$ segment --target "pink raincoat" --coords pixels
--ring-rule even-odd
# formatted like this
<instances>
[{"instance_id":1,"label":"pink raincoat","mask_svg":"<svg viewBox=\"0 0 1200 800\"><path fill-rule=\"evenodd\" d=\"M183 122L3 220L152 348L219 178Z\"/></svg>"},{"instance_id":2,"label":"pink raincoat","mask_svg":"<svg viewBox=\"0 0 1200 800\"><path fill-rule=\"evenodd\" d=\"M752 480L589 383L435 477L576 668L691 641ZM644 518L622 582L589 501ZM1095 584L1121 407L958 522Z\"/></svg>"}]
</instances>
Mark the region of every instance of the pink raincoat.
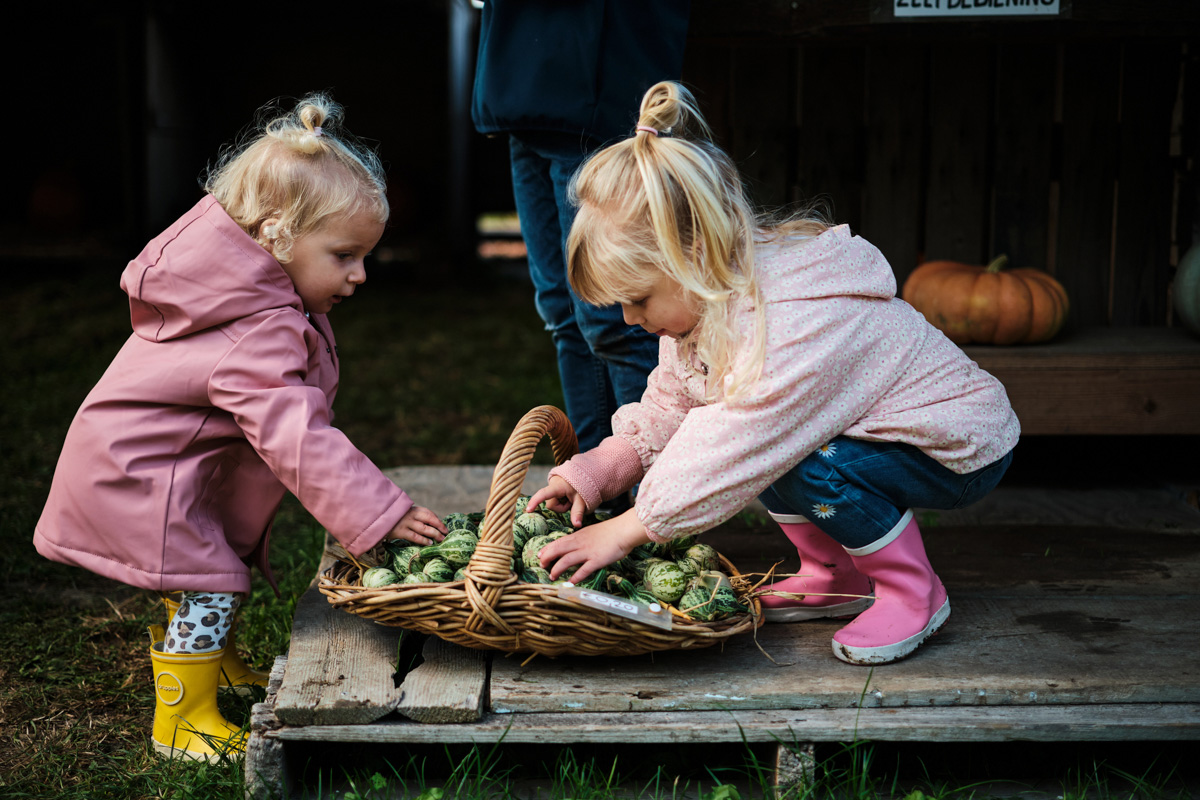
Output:
<instances>
[{"instance_id":1,"label":"pink raincoat","mask_svg":"<svg viewBox=\"0 0 1200 800\"><path fill-rule=\"evenodd\" d=\"M270 524L287 489L355 556L376 545L411 507L413 502L332 424L332 404L338 384L338 357L331 327L324 314L307 318L292 282L278 262L227 215L213 197L207 196L153 241L127 266L120 283L129 296L134 331L80 409L70 427L34 540L40 554L145 589L248 592L253 563L272 581L267 559Z\"/></svg>"},{"instance_id":2,"label":"pink raincoat","mask_svg":"<svg viewBox=\"0 0 1200 800\"><path fill-rule=\"evenodd\" d=\"M896 280L883 254L843 224L809 240L763 245L758 254L760 291L766 306L766 354L760 381L743 397L708 402L703 364L670 339L662 339L659 363L640 402L621 407L613 418L614 436L552 471L577 489L590 508L641 481L635 509L651 538L657 541L706 531L728 519L800 461L838 435L871 441L911 443L955 473L964 474L996 462L1016 445L1021 429L1002 385L896 295ZM746 330L753 322L753 309L746 302L737 310ZM750 358L746 337L736 358Z\"/></svg>"}]
</instances>

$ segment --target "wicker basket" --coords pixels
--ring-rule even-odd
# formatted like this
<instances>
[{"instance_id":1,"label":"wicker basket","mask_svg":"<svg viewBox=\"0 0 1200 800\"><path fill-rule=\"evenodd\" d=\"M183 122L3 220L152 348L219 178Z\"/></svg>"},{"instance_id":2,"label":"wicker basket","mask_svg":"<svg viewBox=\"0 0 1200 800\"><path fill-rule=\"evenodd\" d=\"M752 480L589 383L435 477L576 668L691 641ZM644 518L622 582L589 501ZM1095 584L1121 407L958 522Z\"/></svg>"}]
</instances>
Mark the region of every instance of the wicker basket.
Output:
<instances>
[{"instance_id":1,"label":"wicker basket","mask_svg":"<svg viewBox=\"0 0 1200 800\"><path fill-rule=\"evenodd\" d=\"M537 446L543 437L549 435L556 464L573 456L577 447L575 435L563 412L552 406L539 406L525 415L511 435L494 472L478 546L466 569L467 579L450 583L402 584L366 589L359 584L360 565L342 558L323 571L317 586L332 605L377 622L429 634L471 648L546 655L633 655L656 651L710 646L739 633L753 631L762 620L760 600L746 592L739 597L751 612L711 622L701 622L676 615L669 631L597 610L558 596L558 586L524 583L511 570L513 550L512 513ZM735 567L722 556L722 569L734 579L735 591L745 585Z\"/></svg>"}]
</instances>

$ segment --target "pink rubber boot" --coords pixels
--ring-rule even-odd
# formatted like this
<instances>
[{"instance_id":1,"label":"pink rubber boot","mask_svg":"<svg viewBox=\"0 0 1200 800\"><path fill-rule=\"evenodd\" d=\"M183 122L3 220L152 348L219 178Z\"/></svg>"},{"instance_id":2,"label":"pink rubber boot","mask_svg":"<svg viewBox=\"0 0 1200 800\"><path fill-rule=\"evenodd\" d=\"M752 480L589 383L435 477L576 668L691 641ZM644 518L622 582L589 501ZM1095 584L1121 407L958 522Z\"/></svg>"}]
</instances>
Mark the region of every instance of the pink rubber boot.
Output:
<instances>
[{"instance_id":1,"label":"pink rubber boot","mask_svg":"<svg viewBox=\"0 0 1200 800\"><path fill-rule=\"evenodd\" d=\"M845 549L812 523L798 516L771 514L796 548L802 562L797 575L768 585L764 589L805 595L797 598L764 595L760 597L766 622L793 622L821 618L833 618L853 616L868 608L872 602L870 580L857 570Z\"/></svg>"},{"instance_id":2,"label":"pink rubber boot","mask_svg":"<svg viewBox=\"0 0 1200 800\"><path fill-rule=\"evenodd\" d=\"M906 657L944 624L950 612L946 590L929 563L917 524L910 509L884 538L863 548L847 551L860 571L870 577L874 584L876 599L872 607L834 635L832 645L835 657L850 664L867 665L889 663Z\"/></svg>"}]
</instances>

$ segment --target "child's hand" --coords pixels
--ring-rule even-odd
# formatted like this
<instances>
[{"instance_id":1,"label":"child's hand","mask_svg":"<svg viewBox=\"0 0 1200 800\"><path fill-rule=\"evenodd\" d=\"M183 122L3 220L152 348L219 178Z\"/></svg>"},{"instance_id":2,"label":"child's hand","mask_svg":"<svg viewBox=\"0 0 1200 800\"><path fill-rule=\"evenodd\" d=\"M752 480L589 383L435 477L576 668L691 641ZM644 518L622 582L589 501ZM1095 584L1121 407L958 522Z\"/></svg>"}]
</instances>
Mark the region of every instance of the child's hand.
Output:
<instances>
[{"instance_id":1,"label":"child's hand","mask_svg":"<svg viewBox=\"0 0 1200 800\"><path fill-rule=\"evenodd\" d=\"M560 513L569 510L572 523L575 528L580 528L583 523L583 517L587 510L585 502L581 495L568 483L559 476L553 476L548 480L548 485L533 494L525 510L530 513L544 501L549 509Z\"/></svg>"},{"instance_id":2,"label":"child's hand","mask_svg":"<svg viewBox=\"0 0 1200 800\"><path fill-rule=\"evenodd\" d=\"M414 505L409 510L384 538L390 539L401 539L417 545L428 545L443 540L446 529L438 515L429 509Z\"/></svg>"},{"instance_id":3,"label":"child's hand","mask_svg":"<svg viewBox=\"0 0 1200 800\"><path fill-rule=\"evenodd\" d=\"M624 557L637 546L650 541L645 528L636 515L636 509L630 509L619 516L603 522L594 524L558 539L543 547L540 553L540 564L550 571L551 578L556 579L571 565L580 565L571 578L571 582L577 584L599 569L615 562Z\"/></svg>"}]
</instances>

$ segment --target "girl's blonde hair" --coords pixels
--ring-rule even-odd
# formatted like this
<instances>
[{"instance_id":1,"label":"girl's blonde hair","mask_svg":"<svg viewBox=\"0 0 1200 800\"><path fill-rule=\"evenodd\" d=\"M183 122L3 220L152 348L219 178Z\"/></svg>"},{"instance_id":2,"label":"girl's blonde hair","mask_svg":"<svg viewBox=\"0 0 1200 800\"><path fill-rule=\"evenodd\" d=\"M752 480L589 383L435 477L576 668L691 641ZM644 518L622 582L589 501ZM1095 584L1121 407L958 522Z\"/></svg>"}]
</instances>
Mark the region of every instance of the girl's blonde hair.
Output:
<instances>
[{"instance_id":1,"label":"girl's blonde hair","mask_svg":"<svg viewBox=\"0 0 1200 800\"><path fill-rule=\"evenodd\" d=\"M651 87L643 97L636 135L601 150L586 162L572 181L571 197L578 210L568 239L568 279L583 301L598 305L635 301L645 295L663 272L683 287L698 316L698 325L680 343L681 348L692 347L708 369L709 398L741 396L760 375L765 351L765 309L761 301L755 267L755 244L780 236L815 235L829 226L814 215L781 219L755 216L734 162L711 141L712 135L691 93L677 82L661 82ZM752 357L734 369L734 356L743 335L735 318L738 301L748 297L755 313L750 342Z\"/></svg>"},{"instance_id":2,"label":"girl's blonde hair","mask_svg":"<svg viewBox=\"0 0 1200 800\"><path fill-rule=\"evenodd\" d=\"M313 93L302 98L292 111L286 113L273 104L258 111L258 120L242 140L222 153L215 167L211 168L202 186L251 237L269 249L282 264L291 260L291 250L297 238L317 230L333 218L355 215L364 210L383 224L390 214L384 170L377 154L342 128L343 108L324 93ZM265 220L276 218L279 223L264 227Z\"/></svg>"}]
</instances>

